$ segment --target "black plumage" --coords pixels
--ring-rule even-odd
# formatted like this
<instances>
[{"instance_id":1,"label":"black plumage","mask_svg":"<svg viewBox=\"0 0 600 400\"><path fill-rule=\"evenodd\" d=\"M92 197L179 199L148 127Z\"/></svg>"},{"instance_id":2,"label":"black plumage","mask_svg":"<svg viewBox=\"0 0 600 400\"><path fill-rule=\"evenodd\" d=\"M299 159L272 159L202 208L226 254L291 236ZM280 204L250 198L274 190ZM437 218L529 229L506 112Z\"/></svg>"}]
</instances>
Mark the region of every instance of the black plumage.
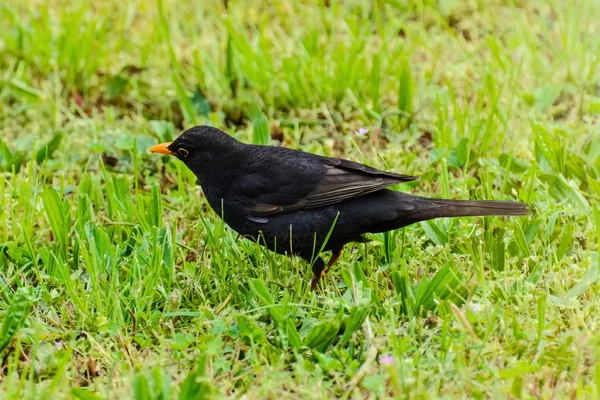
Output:
<instances>
[{"instance_id":1,"label":"black plumage","mask_svg":"<svg viewBox=\"0 0 600 400\"><path fill-rule=\"evenodd\" d=\"M286 148L243 144L220 130L209 126L197 126L186 131L173 142L154 146L150 151L177 156L197 177L210 205L232 229L280 254L295 254L313 263L313 289L324 273L336 260L345 244L364 241L363 234L383 232L396 229L421 221L444 217L477 216L522 216L528 213L527 205L519 202L493 201L447 200L426 198L389 190L389 186L417 179L417 177L383 171L349 160L325 157ZM321 250L334 252L327 267L317 254ZM325 239L331 230L331 235L324 245Z\"/></svg>"}]
</instances>

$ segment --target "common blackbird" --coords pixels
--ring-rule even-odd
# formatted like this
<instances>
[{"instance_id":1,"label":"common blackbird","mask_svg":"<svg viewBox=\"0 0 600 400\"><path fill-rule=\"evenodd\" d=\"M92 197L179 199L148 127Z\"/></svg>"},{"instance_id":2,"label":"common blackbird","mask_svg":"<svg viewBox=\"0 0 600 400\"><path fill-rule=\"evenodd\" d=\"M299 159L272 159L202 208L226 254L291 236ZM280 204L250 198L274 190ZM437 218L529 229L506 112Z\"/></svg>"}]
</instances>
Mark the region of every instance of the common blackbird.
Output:
<instances>
[{"instance_id":1,"label":"common blackbird","mask_svg":"<svg viewBox=\"0 0 600 400\"><path fill-rule=\"evenodd\" d=\"M186 131L172 142L152 146L151 152L172 155L181 160L196 176L212 209L235 231L278 253L298 255L313 265L312 289L316 287L320 279L338 258L345 244L352 242L365 242L364 233L378 233L398 229L417 222L442 217L486 216L523 216L529 213L527 204L518 202L454 200L435 199L416 196L387 189L392 185L417 179L417 177L378 170L363 164L343 159L326 157L287 148L243 144L219 129L209 126L196 126ZM333 251L327 266L318 254L325 251Z\"/></svg>"}]
</instances>

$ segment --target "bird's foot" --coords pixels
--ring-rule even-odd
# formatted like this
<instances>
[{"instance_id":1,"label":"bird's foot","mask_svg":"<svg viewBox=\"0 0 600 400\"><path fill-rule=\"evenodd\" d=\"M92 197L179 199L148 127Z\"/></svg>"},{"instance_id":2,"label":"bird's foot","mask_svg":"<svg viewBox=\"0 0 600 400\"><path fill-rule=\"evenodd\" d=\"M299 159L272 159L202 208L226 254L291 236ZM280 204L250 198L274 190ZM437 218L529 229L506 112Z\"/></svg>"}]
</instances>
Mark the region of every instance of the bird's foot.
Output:
<instances>
[{"instance_id":1,"label":"bird's foot","mask_svg":"<svg viewBox=\"0 0 600 400\"><path fill-rule=\"evenodd\" d=\"M320 258L315 261L312 268L314 275L311 284L311 290L315 290L318 284L322 277L326 275L341 255L343 249L336 249L338 250L333 250L332 255L325 267L323 262Z\"/></svg>"}]
</instances>

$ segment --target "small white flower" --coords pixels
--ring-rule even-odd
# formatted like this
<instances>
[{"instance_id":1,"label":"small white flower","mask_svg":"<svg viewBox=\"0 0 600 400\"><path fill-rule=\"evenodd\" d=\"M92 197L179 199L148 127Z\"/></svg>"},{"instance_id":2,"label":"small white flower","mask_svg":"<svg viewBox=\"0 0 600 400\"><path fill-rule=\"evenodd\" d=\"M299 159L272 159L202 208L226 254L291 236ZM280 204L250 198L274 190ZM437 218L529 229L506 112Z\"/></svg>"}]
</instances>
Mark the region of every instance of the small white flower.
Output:
<instances>
[{"instance_id":1,"label":"small white flower","mask_svg":"<svg viewBox=\"0 0 600 400\"><path fill-rule=\"evenodd\" d=\"M384 355L379 358L379 362L384 365L386 365L388 366L393 364L394 362L393 356L391 355Z\"/></svg>"},{"instance_id":2,"label":"small white flower","mask_svg":"<svg viewBox=\"0 0 600 400\"><path fill-rule=\"evenodd\" d=\"M369 131L369 129L364 127L360 127L356 133L357 136L361 137L366 135Z\"/></svg>"}]
</instances>

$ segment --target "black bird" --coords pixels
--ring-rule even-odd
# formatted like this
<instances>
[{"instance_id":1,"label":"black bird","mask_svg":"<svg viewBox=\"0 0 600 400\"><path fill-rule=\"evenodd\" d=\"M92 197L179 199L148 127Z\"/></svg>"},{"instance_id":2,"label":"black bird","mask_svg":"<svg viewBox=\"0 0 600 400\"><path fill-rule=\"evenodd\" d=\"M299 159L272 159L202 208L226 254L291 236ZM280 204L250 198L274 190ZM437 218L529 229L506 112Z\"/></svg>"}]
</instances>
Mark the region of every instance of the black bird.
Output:
<instances>
[{"instance_id":1,"label":"black bird","mask_svg":"<svg viewBox=\"0 0 600 400\"><path fill-rule=\"evenodd\" d=\"M211 207L232 229L278 253L298 255L312 264L313 277L312 288L316 287L320 279L337 260L345 243L366 241L363 234L390 231L421 221L444 217L485 216L523 216L529 213L527 204L521 202L452 200L426 198L389 190L389 186L418 179L417 177L378 170L363 164L343 159L326 157L287 148L243 144L219 129L208 126L197 126L186 131L173 142L160 144L150 148L151 152L172 155L180 159L197 177ZM327 266L317 254L321 251L333 251Z\"/></svg>"}]
</instances>

